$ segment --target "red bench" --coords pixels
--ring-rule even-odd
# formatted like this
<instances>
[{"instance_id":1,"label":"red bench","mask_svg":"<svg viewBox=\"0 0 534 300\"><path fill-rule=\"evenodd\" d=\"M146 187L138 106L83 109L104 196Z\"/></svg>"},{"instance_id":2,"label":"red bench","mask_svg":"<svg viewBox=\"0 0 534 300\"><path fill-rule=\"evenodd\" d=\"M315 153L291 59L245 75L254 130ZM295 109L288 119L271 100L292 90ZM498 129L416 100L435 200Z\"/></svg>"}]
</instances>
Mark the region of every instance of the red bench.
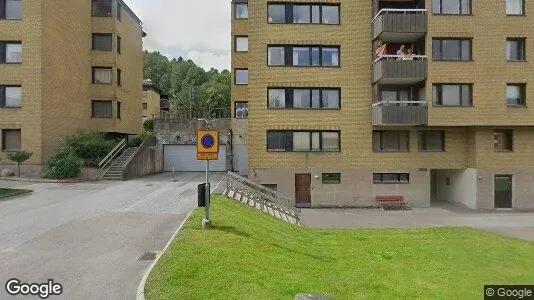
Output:
<instances>
[{"instance_id":1,"label":"red bench","mask_svg":"<svg viewBox=\"0 0 534 300\"><path fill-rule=\"evenodd\" d=\"M382 205L400 205L405 204L405 200L403 196L376 196L376 201Z\"/></svg>"}]
</instances>

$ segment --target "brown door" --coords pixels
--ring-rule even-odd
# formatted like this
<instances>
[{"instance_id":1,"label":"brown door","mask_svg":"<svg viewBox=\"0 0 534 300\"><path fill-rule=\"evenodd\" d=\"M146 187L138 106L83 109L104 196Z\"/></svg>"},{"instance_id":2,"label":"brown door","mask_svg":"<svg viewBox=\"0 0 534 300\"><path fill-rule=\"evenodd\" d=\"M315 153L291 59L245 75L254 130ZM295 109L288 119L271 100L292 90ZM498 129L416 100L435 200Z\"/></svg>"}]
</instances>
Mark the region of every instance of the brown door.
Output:
<instances>
[{"instance_id":1,"label":"brown door","mask_svg":"<svg viewBox=\"0 0 534 300\"><path fill-rule=\"evenodd\" d=\"M296 207L307 208L311 207L311 174L296 174L295 179Z\"/></svg>"},{"instance_id":2,"label":"brown door","mask_svg":"<svg viewBox=\"0 0 534 300\"><path fill-rule=\"evenodd\" d=\"M512 208L512 176L508 175L495 175L495 183L494 187L495 191L495 208Z\"/></svg>"}]
</instances>

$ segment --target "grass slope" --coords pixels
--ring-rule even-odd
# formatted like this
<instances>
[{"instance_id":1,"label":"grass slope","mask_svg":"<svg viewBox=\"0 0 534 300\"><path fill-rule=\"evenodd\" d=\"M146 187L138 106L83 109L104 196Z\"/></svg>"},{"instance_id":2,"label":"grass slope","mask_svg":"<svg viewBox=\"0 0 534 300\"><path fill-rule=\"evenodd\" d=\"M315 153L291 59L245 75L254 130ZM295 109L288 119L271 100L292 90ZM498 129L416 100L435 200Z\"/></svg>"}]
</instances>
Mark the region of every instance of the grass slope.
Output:
<instances>
[{"instance_id":1,"label":"grass slope","mask_svg":"<svg viewBox=\"0 0 534 300\"><path fill-rule=\"evenodd\" d=\"M18 189L14 189L0 188L0 198L5 198L23 194L29 193L32 191L30 190Z\"/></svg>"},{"instance_id":2,"label":"grass slope","mask_svg":"<svg viewBox=\"0 0 534 300\"><path fill-rule=\"evenodd\" d=\"M204 210L197 210L152 272L146 287L146 299L293 299L294 295L301 292L327 295L335 299L406 299L410 298L431 299L479 299L483 297L483 285L492 283L513 284L532 284L534 280L534 243L499 236L467 228L450 228L407 230L315 230L293 226L221 197L216 197L213 201L213 229L208 231L200 229Z\"/></svg>"}]
</instances>

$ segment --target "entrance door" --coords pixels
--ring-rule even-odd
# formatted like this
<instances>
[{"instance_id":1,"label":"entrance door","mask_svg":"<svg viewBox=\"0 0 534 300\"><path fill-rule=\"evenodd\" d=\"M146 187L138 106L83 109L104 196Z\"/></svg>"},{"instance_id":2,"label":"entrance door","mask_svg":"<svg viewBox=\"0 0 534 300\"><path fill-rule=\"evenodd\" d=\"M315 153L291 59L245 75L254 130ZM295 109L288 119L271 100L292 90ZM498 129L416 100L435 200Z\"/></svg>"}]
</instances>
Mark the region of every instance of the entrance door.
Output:
<instances>
[{"instance_id":1,"label":"entrance door","mask_svg":"<svg viewBox=\"0 0 534 300\"><path fill-rule=\"evenodd\" d=\"M508 175L495 175L495 208L512 208L512 176Z\"/></svg>"},{"instance_id":2,"label":"entrance door","mask_svg":"<svg viewBox=\"0 0 534 300\"><path fill-rule=\"evenodd\" d=\"M303 208L311 208L311 174L295 174L295 181L296 207Z\"/></svg>"}]
</instances>

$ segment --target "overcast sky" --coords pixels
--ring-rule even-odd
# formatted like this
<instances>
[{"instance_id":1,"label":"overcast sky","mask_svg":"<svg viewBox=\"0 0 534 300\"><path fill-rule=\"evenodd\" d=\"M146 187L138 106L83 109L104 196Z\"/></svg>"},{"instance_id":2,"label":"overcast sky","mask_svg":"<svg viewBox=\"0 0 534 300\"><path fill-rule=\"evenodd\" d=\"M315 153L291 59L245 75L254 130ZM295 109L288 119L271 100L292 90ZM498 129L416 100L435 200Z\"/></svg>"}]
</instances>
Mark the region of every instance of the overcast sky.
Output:
<instances>
[{"instance_id":1,"label":"overcast sky","mask_svg":"<svg viewBox=\"0 0 534 300\"><path fill-rule=\"evenodd\" d=\"M144 39L144 48L149 51L158 51L170 58L182 56L186 59L191 59L196 63L206 69L213 67L220 70L230 68L230 59L231 43L230 34L231 28L230 21L231 17L230 0L149 0L124 0L140 18L143 22L144 31L149 35Z\"/></svg>"}]
</instances>

